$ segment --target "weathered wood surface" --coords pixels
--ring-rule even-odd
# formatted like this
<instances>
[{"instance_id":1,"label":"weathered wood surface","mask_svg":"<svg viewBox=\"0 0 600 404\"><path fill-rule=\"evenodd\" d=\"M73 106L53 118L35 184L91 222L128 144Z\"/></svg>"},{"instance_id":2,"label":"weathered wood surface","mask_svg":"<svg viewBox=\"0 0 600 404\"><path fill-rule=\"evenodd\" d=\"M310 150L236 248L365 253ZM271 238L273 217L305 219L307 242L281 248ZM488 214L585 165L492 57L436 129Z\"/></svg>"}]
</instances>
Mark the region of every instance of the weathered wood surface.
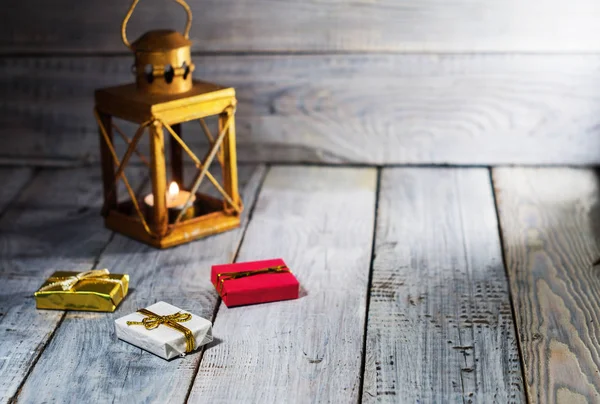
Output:
<instances>
[{"instance_id":1,"label":"weathered wood surface","mask_svg":"<svg viewBox=\"0 0 600 404\"><path fill-rule=\"evenodd\" d=\"M556 0L531 0L526 2L515 0L455 0L442 2L434 0L408 1L323 1L209 0L189 2L195 18L191 33L195 49L203 51L319 51L415 51L420 52L537 51L598 51L600 8L594 0L574 0L568 3ZM126 1L110 0L95 2L56 0L51 2L35 0L5 0L0 35L0 50L5 53L108 52L127 51L120 39L120 24L130 4ZM127 32L132 41L148 29L171 28L183 31L186 13L172 1L141 1L132 18Z\"/></svg>"},{"instance_id":2,"label":"weathered wood surface","mask_svg":"<svg viewBox=\"0 0 600 404\"><path fill-rule=\"evenodd\" d=\"M600 339L600 283L598 262L600 255L600 190L598 173L592 170L566 169L503 168L494 170L494 185L496 189L506 261L512 290L529 398L532 403L565 403L598 402L600 398Z\"/></svg>"},{"instance_id":3,"label":"weathered wood surface","mask_svg":"<svg viewBox=\"0 0 600 404\"><path fill-rule=\"evenodd\" d=\"M243 235L256 195L265 172L264 167L242 166L239 171L246 208L242 226L238 229L189 244L166 250L160 251L119 235L115 236L100 257L97 268L108 267L112 272L129 273L131 277L131 293L122 303L115 313L94 313L74 312L66 314L64 320L45 350L18 395L18 401L26 403L38 401L40 394L57 402L184 402L200 361L201 353L196 353L180 359L166 361L117 339L114 333L114 319L161 300L190 311L205 318L211 319L217 302L217 295L210 281L210 270L212 263L229 262L234 258Z\"/></svg>"},{"instance_id":4,"label":"weathered wood surface","mask_svg":"<svg viewBox=\"0 0 600 404\"><path fill-rule=\"evenodd\" d=\"M240 101L237 116L240 161L307 162L382 164L422 163L427 164L589 164L600 163L600 100L595 89L600 87L600 56L514 55L312 55L267 56L214 56L196 57L196 77L235 86ZM0 60L0 135L3 145L0 156L61 159L76 163L97 161L99 157L97 130L91 113L94 88L130 81L131 57L63 58L10 58ZM192 131L204 142L198 123L182 125L186 139L193 140Z\"/></svg>"},{"instance_id":5,"label":"weathered wood surface","mask_svg":"<svg viewBox=\"0 0 600 404\"><path fill-rule=\"evenodd\" d=\"M0 183L2 188L2 192L0 192L0 218L5 210L23 188L31 179L34 174L33 170L30 168L10 168L0 167Z\"/></svg>"},{"instance_id":6,"label":"weathered wood surface","mask_svg":"<svg viewBox=\"0 0 600 404\"><path fill-rule=\"evenodd\" d=\"M360 376L367 291L375 211L376 173L374 169L298 167L273 167L267 176L238 257L239 262L272 257L283 257L300 282L304 297L292 301L228 309L221 303L214 325L214 335L223 342L206 351L190 395L190 402L259 402L263 403L324 402L356 402L360 394Z\"/></svg>"},{"instance_id":7,"label":"weathered wood surface","mask_svg":"<svg viewBox=\"0 0 600 404\"><path fill-rule=\"evenodd\" d=\"M492 189L487 169L387 169L383 170L379 197L375 249L368 319L363 402L447 402L516 403L525 401L522 378L507 281L502 256Z\"/></svg>"},{"instance_id":8,"label":"weathered wood surface","mask_svg":"<svg viewBox=\"0 0 600 404\"><path fill-rule=\"evenodd\" d=\"M32 295L48 275L57 270L88 270L93 266L96 259L108 243L111 233L103 228L99 212L102 200L101 191L100 172L99 168L82 168L67 170L43 170L23 189L18 198L5 212L0 224L0 402L5 402L13 396L32 365L46 344L63 315L61 311L37 311ZM141 179L137 170L129 177L133 184L139 184Z\"/></svg>"},{"instance_id":9,"label":"weathered wood surface","mask_svg":"<svg viewBox=\"0 0 600 404\"><path fill-rule=\"evenodd\" d=\"M6 186L0 198L0 324L0 401L38 402L41 395L54 402L131 401L183 402L189 393L190 402L273 401L397 402L402 401L522 402L526 394L530 402L597 402L600 396L598 316L600 282L596 274L599 259L600 175L591 169L542 169L504 168L494 170L494 182L528 391L523 389L488 171L481 169L383 169L381 178L370 302L367 309L368 278L375 213L375 172L373 168L273 167L268 175L244 237L242 229L162 252L103 230L98 212L102 201L99 168L29 170L0 168L0 178ZM203 353L168 362L115 339L112 319L156 300L166 300L210 318L218 301L208 277L211 263L232 261L241 242L239 261L283 255L303 284L303 297L296 301L228 309L221 304L215 322L216 341ZM133 290L116 314L37 311L31 295L46 275L57 269L88 269L96 265L131 273ZM240 168L248 215L266 169ZM143 169L130 172L132 182L143 182ZM366 341L362 376L363 337Z\"/></svg>"}]
</instances>

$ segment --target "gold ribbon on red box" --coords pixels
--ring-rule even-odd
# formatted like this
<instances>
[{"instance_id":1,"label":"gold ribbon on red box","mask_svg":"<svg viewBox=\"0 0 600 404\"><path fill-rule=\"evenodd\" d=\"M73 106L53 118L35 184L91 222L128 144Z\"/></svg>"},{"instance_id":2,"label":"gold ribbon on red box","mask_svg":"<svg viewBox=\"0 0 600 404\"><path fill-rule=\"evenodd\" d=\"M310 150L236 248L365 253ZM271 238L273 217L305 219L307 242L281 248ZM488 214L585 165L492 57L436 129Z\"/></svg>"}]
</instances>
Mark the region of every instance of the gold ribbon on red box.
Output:
<instances>
[{"instance_id":1,"label":"gold ribbon on red box","mask_svg":"<svg viewBox=\"0 0 600 404\"><path fill-rule=\"evenodd\" d=\"M216 278L217 286L216 288L219 294L219 295L223 296L222 293L225 281L230 280L243 278L251 276L267 274L287 273L291 272L286 265L279 265L281 266L272 267L256 270L249 271L231 272L219 273Z\"/></svg>"}]
</instances>

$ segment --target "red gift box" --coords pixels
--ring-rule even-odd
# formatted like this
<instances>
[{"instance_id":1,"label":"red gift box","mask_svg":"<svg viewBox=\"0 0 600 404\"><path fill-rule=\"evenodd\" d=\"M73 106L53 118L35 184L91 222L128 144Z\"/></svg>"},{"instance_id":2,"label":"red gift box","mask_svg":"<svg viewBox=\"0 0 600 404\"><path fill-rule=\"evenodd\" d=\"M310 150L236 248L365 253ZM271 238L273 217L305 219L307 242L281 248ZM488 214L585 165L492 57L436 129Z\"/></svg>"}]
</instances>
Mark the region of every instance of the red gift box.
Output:
<instances>
[{"instance_id":1,"label":"red gift box","mask_svg":"<svg viewBox=\"0 0 600 404\"><path fill-rule=\"evenodd\" d=\"M227 307L270 302L283 300L296 299L299 295L299 283L282 259L267 260L212 266L211 281Z\"/></svg>"}]
</instances>

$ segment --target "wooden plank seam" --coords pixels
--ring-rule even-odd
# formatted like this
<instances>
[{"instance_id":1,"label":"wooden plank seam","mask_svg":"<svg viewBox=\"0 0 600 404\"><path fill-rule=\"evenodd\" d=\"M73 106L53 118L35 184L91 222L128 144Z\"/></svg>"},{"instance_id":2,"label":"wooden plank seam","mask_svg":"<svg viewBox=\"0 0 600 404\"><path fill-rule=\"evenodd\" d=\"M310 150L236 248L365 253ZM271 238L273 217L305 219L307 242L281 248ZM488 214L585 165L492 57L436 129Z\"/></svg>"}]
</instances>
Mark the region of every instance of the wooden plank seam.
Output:
<instances>
[{"instance_id":1,"label":"wooden plank seam","mask_svg":"<svg viewBox=\"0 0 600 404\"><path fill-rule=\"evenodd\" d=\"M16 404L22 389L48 345L50 344L60 326L61 326L67 314L67 311L63 311L58 321L36 357L32 362L26 374L19 385L16 392L9 401L12 404ZM95 258L93 263L89 269L90 270L96 269L101 257L114 238L116 233L112 231L103 248L99 252ZM139 190L143 189L147 183L147 179L139 186Z\"/></svg>"},{"instance_id":2,"label":"wooden plank seam","mask_svg":"<svg viewBox=\"0 0 600 404\"><path fill-rule=\"evenodd\" d=\"M530 388L526 382L525 365L523 355L523 350L521 340L519 333L518 326L516 321L517 315L515 304L515 298L514 294L517 293L513 290L513 286L510 280L510 276L507 264L507 247L505 244L504 234L502 230L501 220L499 210L499 198L494 179L492 167L488 167L489 181L491 185L495 211L496 213L497 227L502 253L501 255L503 268L505 269L506 278L508 281L508 291L513 322L513 328L516 339L517 350L519 357L521 375L523 382L522 384L525 397L528 399L529 395L528 389Z\"/></svg>"},{"instance_id":3,"label":"wooden plank seam","mask_svg":"<svg viewBox=\"0 0 600 404\"><path fill-rule=\"evenodd\" d=\"M249 210L246 225L236 247L234 255L229 263L235 263L246 235L247 230L252 219L253 214L256 207L256 202L260 196L260 192L263 186L265 180L271 167L267 165L267 169L262 173L262 177L258 186L258 190L254 195L254 200L249 203L247 201L246 205L251 206L251 209ZM196 378L200 368L205 351L208 347L208 345L202 347L200 354L200 358L196 366L185 398L185 402L188 402ZM217 300L210 321L214 324L220 307L222 303L221 297L217 293Z\"/></svg>"},{"instance_id":4,"label":"wooden plank seam","mask_svg":"<svg viewBox=\"0 0 600 404\"><path fill-rule=\"evenodd\" d=\"M376 255L377 229L377 223L379 215L379 205L381 190L381 183L382 167L377 167L377 177L376 182L374 214L372 243L371 248L371 256L367 286L366 303L366 314L363 329L362 362L361 360L359 391L359 404L362 404L364 392L364 376L366 369L366 358L367 342L369 315L368 317L371 301L371 291L373 280L374 263Z\"/></svg>"}]
</instances>

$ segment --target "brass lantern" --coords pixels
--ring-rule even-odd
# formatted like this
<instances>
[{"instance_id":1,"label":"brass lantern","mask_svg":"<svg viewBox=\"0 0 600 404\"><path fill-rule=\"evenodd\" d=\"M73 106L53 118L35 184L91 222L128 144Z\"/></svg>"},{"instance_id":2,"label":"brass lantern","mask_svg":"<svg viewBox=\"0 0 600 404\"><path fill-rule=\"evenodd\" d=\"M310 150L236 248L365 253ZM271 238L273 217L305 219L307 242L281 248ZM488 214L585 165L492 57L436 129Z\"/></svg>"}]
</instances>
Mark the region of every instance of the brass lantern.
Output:
<instances>
[{"instance_id":1,"label":"brass lantern","mask_svg":"<svg viewBox=\"0 0 600 404\"><path fill-rule=\"evenodd\" d=\"M96 90L95 96L95 116L99 126L104 195L103 213L106 227L159 248L166 248L234 228L239 226L242 206L238 190L234 115L236 106L235 89L191 79L194 67L191 57L189 34L192 18L191 10L184 0L174 0L187 11L187 22L184 34L168 30L158 30L147 32L130 45L126 33L127 23L139 0L134 0L122 24L122 41L135 55L134 71L136 83ZM125 169L134 152L139 155L149 168L152 188L151 194L144 196L136 195L125 174ZM184 141L180 123L198 120L210 146L204 160L199 159ZM187 153L197 168L197 173L185 188L183 172L183 152ZM113 121L113 117L135 123L139 127L130 139ZM212 183L222 198L218 199L197 191L205 178ZM116 152L114 131L122 137L128 147L120 160ZM203 118L218 115L219 133L214 137ZM222 184L208 171L216 157L222 170ZM146 159L138 146L145 134L149 134L150 156ZM125 184L130 200L120 201L116 196L119 180ZM167 183L167 139L170 146L170 161L171 187Z\"/></svg>"}]
</instances>

